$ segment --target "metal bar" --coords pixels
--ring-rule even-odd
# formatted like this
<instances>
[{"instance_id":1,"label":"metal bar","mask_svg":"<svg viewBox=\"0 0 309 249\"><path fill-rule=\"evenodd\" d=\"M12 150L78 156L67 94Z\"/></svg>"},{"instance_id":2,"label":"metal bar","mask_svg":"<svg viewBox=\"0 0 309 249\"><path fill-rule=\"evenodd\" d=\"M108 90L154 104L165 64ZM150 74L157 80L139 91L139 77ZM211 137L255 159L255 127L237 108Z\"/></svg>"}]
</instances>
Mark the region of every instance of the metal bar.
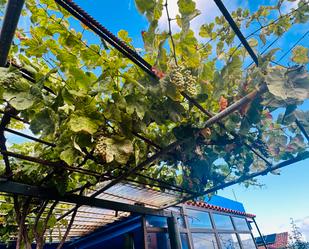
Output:
<instances>
[{"instance_id":1,"label":"metal bar","mask_svg":"<svg viewBox=\"0 0 309 249\"><path fill-rule=\"evenodd\" d=\"M256 227L259 234L262 240L263 244L263 246L266 248L264 249L268 249L268 248L264 239L264 237L261 232L258 226L254 217L251 219L254 221L255 227Z\"/></svg>"},{"instance_id":2,"label":"metal bar","mask_svg":"<svg viewBox=\"0 0 309 249\"><path fill-rule=\"evenodd\" d=\"M169 237L170 241L171 249L182 249L181 239L179 230L176 217L174 216L167 218L168 229Z\"/></svg>"},{"instance_id":3,"label":"metal bar","mask_svg":"<svg viewBox=\"0 0 309 249\"><path fill-rule=\"evenodd\" d=\"M147 73L156 79L156 75L151 71L151 65L119 39L110 32L75 3L71 1L63 0L54 0L61 6L76 18L80 21L85 24L94 32L110 44L116 49L127 57Z\"/></svg>"},{"instance_id":4,"label":"metal bar","mask_svg":"<svg viewBox=\"0 0 309 249\"><path fill-rule=\"evenodd\" d=\"M26 134L24 134L20 132L13 130L9 128L5 128L4 130L8 132L22 137L38 142L52 147L56 147L56 145L52 143L36 138Z\"/></svg>"},{"instance_id":5,"label":"metal bar","mask_svg":"<svg viewBox=\"0 0 309 249\"><path fill-rule=\"evenodd\" d=\"M309 158L309 152L305 152L300 154L295 157L277 164L273 166L271 166L259 172L252 173L238 178L229 182L215 186L195 196L190 196L189 198L185 198L178 202L168 205L163 208L167 208L193 199L199 196L203 196L217 191L241 182L257 177L257 176L266 175L270 172L284 167Z\"/></svg>"},{"instance_id":6,"label":"metal bar","mask_svg":"<svg viewBox=\"0 0 309 249\"><path fill-rule=\"evenodd\" d=\"M90 197L73 194L66 194L62 195L53 189L35 186L9 181L3 178L0 178L0 192L4 192L14 194L28 196L36 198L47 200L55 200L75 204L81 206L85 205L87 206L106 209L109 209L117 211L130 212L142 214L162 216L169 217L171 216L171 212L154 209L137 205L133 205L112 201L106 200Z\"/></svg>"},{"instance_id":7,"label":"metal bar","mask_svg":"<svg viewBox=\"0 0 309 249\"><path fill-rule=\"evenodd\" d=\"M261 94L267 91L267 87L266 84L263 84L256 90L248 94L225 109L225 110L219 113L207 120L205 124L205 128L210 126L218 122L224 118L225 117L237 110L242 106L252 101L256 96Z\"/></svg>"},{"instance_id":8,"label":"metal bar","mask_svg":"<svg viewBox=\"0 0 309 249\"><path fill-rule=\"evenodd\" d=\"M296 123L298 127L301 131L309 143L309 136L307 132L304 127L298 119L296 117L295 123Z\"/></svg>"},{"instance_id":9,"label":"metal bar","mask_svg":"<svg viewBox=\"0 0 309 249\"><path fill-rule=\"evenodd\" d=\"M9 0L7 4L0 34L0 67L4 67L6 65L9 52L12 43L19 19L24 3L25 0Z\"/></svg>"},{"instance_id":10,"label":"metal bar","mask_svg":"<svg viewBox=\"0 0 309 249\"><path fill-rule=\"evenodd\" d=\"M5 114L6 114L12 118L16 120L20 121L26 124L30 124L31 123L21 118L6 111L0 110L0 113Z\"/></svg>"},{"instance_id":11,"label":"metal bar","mask_svg":"<svg viewBox=\"0 0 309 249\"><path fill-rule=\"evenodd\" d=\"M221 0L214 0L214 1L231 27L243 45L244 46L251 57L256 65L258 66L258 59L256 55L245 38L240 30L232 17L229 12L224 5Z\"/></svg>"}]
</instances>

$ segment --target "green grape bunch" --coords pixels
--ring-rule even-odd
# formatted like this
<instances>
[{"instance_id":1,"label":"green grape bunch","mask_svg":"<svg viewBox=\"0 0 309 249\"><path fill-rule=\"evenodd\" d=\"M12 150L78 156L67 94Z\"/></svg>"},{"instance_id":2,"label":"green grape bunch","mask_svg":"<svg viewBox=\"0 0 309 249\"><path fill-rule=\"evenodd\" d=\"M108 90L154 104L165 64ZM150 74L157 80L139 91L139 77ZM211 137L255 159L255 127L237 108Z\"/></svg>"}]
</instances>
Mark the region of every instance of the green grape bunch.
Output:
<instances>
[{"instance_id":1,"label":"green grape bunch","mask_svg":"<svg viewBox=\"0 0 309 249\"><path fill-rule=\"evenodd\" d=\"M192 74L190 70L186 68L182 65L178 66L173 65L172 67L171 65L171 70L162 80L166 82L168 82L175 86L176 86L177 90L181 92L185 92L192 96L196 95L197 93L196 82L197 84L197 77L193 75Z\"/></svg>"},{"instance_id":2,"label":"green grape bunch","mask_svg":"<svg viewBox=\"0 0 309 249\"><path fill-rule=\"evenodd\" d=\"M99 157L101 160L105 162L106 160L106 150L107 146L105 142L106 141L106 137L105 137L101 135L102 136L99 136L96 142L94 153L94 155Z\"/></svg>"}]
</instances>

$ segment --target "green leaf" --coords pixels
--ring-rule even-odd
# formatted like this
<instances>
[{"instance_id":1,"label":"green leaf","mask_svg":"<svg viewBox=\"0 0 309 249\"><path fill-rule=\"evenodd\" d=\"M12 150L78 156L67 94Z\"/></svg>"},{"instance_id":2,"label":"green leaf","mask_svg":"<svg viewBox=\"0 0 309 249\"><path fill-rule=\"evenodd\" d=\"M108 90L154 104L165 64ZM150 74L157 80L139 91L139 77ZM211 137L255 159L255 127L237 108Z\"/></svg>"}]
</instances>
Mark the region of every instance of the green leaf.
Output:
<instances>
[{"instance_id":1,"label":"green leaf","mask_svg":"<svg viewBox=\"0 0 309 249\"><path fill-rule=\"evenodd\" d=\"M126 164L133 152L133 145L131 141L127 139L123 138L125 137L114 136L113 138L104 138L104 142L106 145L106 162L109 163L115 160L117 162L122 164Z\"/></svg>"},{"instance_id":2,"label":"green leaf","mask_svg":"<svg viewBox=\"0 0 309 249\"><path fill-rule=\"evenodd\" d=\"M34 103L34 97L30 94L27 92L16 92L8 90L9 91L4 91L3 96L4 99L10 103L15 109L20 110L24 110L30 108Z\"/></svg>"},{"instance_id":3,"label":"green leaf","mask_svg":"<svg viewBox=\"0 0 309 249\"><path fill-rule=\"evenodd\" d=\"M309 76L308 72L304 66L298 66L290 69L275 67L268 67L266 76L265 77L265 81L267 84L269 92L271 93L274 99L273 100L269 99L269 105L274 107L278 107L280 106L284 107L288 105L296 105L309 98Z\"/></svg>"},{"instance_id":4,"label":"green leaf","mask_svg":"<svg viewBox=\"0 0 309 249\"><path fill-rule=\"evenodd\" d=\"M42 132L42 135L46 135L51 134L54 132L55 128L55 118L54 114L51 109L47 108L46 108L41 111L35 114L35 115L31 121L30 126L31 131L35 134L40 134L38 133Z\"/></svg>"},{"instance_id":5,"label":"green leaf","mask_svg":"<svg viewBox=\"0 0 309 249\"><path fill-rule=\"evenodd\" d=\"M56 224L57 223L57 219L55 215L51 215L48 221L47 225L49 228L53 228Z\"/></svg>"},{"instance_id":6,"label":"green leaf","mask_svg":"<svg viewBox=\"0 0 309 249\"><path fill-rule=\"evenodd\" d=\"M296 63L301 64L305 64L309 63L309 49L305 47L301 46L298 46L294 48L292 52L292 58L290 59Z\"/></svg>"},{"instance_id":7,"label":"green leaf","mask_svg":"<svg viewBox=\"0 0 309 249\"><path fill-rule=\"evenodd\" d=\"M195 10L196 5L194 1L192 0L178 0L177 4L178 2L179 11L183 16L187 16L193 13Z\"/></svg>"},{"instance_id":8,"label":"green leaf","mask_svg":"<svg viewBox=\"0 0 309 249\"><path fill-rule=\"evenodd\" d=\"M73 132L79 132L83 131L88 133L90 134L94 134L97 130L99 126L99 124L95 121L85 116L79 116L75 114L71 115L69 122L68 123L68 124L70 128Z\"/></svg>"},{"instance_id":9,"label":"green leaf","mask_svg":"<svg viewBox=\"0 0 309 249\"><path fill-rule=\"evenodd\" d=\"M213 38L214 32L213 34L214 23L209 23L211 24L203 24L200 28L200 30L199 35L204 38Z\"/></svg>"},{"instance_id":10,"label":"green leaf","mask_svg":"<svg viewBox=\"0 0 309 249\"><path fill-rule=\"evenodd\" d=\"M65 150L60 153L60 159L67 163L68 165L72 165L74 162L76 158L76 154L74 149L70 148L69 148Z\"/></svg>"}]
</instances>

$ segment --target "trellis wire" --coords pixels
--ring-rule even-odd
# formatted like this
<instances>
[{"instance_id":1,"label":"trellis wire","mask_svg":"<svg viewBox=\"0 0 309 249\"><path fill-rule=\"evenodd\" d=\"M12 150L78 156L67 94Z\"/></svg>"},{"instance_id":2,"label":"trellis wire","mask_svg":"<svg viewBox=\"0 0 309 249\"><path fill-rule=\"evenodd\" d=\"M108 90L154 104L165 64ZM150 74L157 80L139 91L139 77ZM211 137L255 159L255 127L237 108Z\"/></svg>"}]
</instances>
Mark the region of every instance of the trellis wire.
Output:
<instances>
[{"instance_id":1,"label":"trellis wire","mask_svg":"<svg viewBox=\"0 0 309 249\"><path fill-rule=\"evenodd\" d=\"M247 39L254 35L261 30L273 25L282 19L286 17L290 16L295 12L299 11L302 8L306 6L309 2L307 2L303 4L302 5L297 7L297 8L292 10L286 14L285 15L281 15L276 19L263 26L262 26L251 33L249 35L245 36L245 39ZM242 45L242 43L239 43L239 44L231 54L230 57L231 58L234 54Z\"/></svg>"},{"instance_id":2,"label":"trellis wire","mask_svg":"<svg viewBox=\"0 0 309 249\"><path fill-rule=\"evenodd\" d=\"M309 34L309 30L307 30L292 46L292 47L279 58L279 60L275 61L278 63L290 53L303 39Z\"/></svg>"}]
</instances>

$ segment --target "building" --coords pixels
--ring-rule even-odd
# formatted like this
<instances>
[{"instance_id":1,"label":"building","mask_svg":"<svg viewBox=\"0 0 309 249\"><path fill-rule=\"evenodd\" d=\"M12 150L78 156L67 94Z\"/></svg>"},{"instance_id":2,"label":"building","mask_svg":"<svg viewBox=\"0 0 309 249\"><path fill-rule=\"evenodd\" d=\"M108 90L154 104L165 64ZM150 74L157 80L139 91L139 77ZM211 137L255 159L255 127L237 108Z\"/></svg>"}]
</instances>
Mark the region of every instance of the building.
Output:
<instances>
[{"instance_id":1,"label":"building","mask_svg":"<svg viewBox=\"0 0 309 249\"><path fill-rule=\"evenodd\" d=\"M242 204L222 197L215 196L207 202L189 202L169 209L176 213L180 214L176 218L181 240L182 249L252 249L257 248L251 230L251 225L255 216L250 214L246 213ZM85 236L77 238L73 238L65 247L67 249L93 249L97 248L106 249L116 249L120 248L129 249L171 249L169 235L174 232L171 231L168 218L159 216L141 215L132 215L103 227Z\"/></svg>"},{"instance_id":2,"label":"building","mask_svg":"<svg viewBox=\"0 0 309 249\"><path fill-rule=\"evenodd\" d=\"M263 237L268 249L277 249L286 248L288 244L288 232L282 232L284 233L272 234L264 236ZM254 240L256 240L256 243L259 249L264 249L262 237L258 237Z\"/></svg>"}]
</instances>

